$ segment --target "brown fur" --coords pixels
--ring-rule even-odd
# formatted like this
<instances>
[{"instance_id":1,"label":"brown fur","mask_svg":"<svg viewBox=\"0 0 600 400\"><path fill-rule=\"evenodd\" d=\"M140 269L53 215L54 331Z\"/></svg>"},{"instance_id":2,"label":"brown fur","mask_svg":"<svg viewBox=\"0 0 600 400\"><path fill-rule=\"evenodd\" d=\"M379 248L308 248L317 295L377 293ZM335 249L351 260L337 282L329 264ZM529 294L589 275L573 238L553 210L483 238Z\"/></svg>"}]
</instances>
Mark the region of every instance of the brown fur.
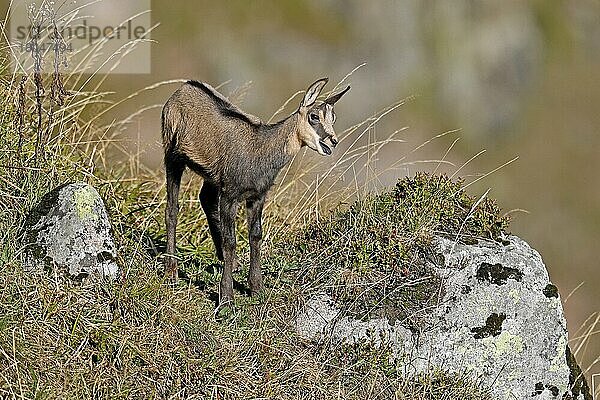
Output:
<instances>
[{"instance_id":1,"label":"brown fur","mask_svg":"<svg viewBox=\"0 0 600 400\"><path fill-rule=\"evenodd\" d=\"M248 213L249 237L251 252L250 257L249 286L252 293L259 293L263 286L260 265L260 244L262 237L261 218L266 195L278 173L305 144L325 156L332 152L323 141L328 137L334 146L338 143L332 126L334 118L332 106L348 89L331 97L318 106L313 106L327 79L321 79L310 86L298 110L287 118L275 124L263 124L258 117L245 113L207 84L191 81L187 82L170 97L163 108L162 119L162 135L167 185L167 205L165 217L167 230L166 275L172 278L177 277L177 262L175 257L178 198L181 176L186 167L205 178L199 199L206 215L218 258L225 263L220 286L220 303L232 301L233 294L231 273L236 264L235 249L235 217L239 203L245 200ZM311 114L319 114L319 121L311 120ZM330 118L325 117L328 111Z\"/></svg>"}]
</instances>

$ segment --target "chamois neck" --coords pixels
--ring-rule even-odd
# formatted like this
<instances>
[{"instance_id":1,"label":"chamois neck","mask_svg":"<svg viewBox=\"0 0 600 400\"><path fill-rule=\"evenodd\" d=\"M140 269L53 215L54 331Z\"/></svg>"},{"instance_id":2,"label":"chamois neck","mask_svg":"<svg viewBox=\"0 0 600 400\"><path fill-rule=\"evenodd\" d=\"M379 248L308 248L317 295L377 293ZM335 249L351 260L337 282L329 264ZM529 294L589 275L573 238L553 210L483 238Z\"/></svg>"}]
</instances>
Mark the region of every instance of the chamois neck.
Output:
<instances>
[{"instance_id":1,"label":"chamois neck","mask_svg":"<svg viewBox=\"0 0 600 400\"><path fill-rule=\"evenodd\" d=\"M284 166L291 161L301 148L301 144L298 138L298 114L295 113L276 123L263 126L263 133L266 140L263 147L268 156L274 158L274 163Z\"/></svg>"}]
</instances>

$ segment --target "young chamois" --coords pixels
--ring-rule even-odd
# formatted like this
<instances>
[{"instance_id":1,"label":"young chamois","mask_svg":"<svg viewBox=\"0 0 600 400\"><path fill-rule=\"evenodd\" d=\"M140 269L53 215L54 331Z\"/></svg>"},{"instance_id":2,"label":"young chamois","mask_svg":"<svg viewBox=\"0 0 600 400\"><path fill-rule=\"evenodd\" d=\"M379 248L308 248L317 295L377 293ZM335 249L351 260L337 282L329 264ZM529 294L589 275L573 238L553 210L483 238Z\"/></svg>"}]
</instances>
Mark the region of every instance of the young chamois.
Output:
<instances>
[{"instance_id":1,"label":"young chamois","mask_svg":"<svg viewBox=\"0 0 600 400\"><path fill-rule=\"evenodd\" d=\"M250 265L248 282L251 293L256 294L262 290L263 282L260 266L260 245L262 237L261 217L266 196L280 170L289 163L302 147L306 146L324 156L331 155L331 148L324 142L327 138L334 147L339 143L332 126L336 119L333 106L350 87L317 104L317 99L328 79L323 77L308 88L298 108L292 115L274 124L264 124L258 118L244 112L230 102L208 84L189 80L169 98L162 111L162 134L167 190L166 225L167 233L166 276L177 279L177 261L175 257L178 196L182 174L187 167L203 177L203 184L200 194L200 202L205 212L218 259L223 262L223 272L220 284L219 302L223 304L233 300L232 271L237 263L236 254L235 220L239 202L246 202L250 249Z\"/></svg>"}]
</instances>

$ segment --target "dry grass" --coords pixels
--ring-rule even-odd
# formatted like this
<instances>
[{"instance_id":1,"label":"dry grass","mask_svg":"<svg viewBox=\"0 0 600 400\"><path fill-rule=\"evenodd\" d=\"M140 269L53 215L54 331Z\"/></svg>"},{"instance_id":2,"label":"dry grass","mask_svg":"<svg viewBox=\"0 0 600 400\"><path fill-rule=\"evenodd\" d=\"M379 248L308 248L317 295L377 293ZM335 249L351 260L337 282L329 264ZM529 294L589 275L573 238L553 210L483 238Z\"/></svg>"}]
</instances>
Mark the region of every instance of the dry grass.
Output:
<instances>
[{"instance_id":1,"label":"dry grass","mask_svg":"<svg viewBox=\"0 0 600 400\"><path fill-rule=\"evenodd\" d=\"M215 315L215 299L219 273L203 214L199 212L198 195L202 183L196 178L186 180L182 193L179 233L179 252L183 267L181 283L173 287L163 282L161 252L164 241L163 213L165 201L162 175L146 170L136 154L131 154L120 133L135 116L109 126L101 126L98 117L140 93L176 81L162 82L113 102L96 87L84 91L90 80L81 75L63 77L69 96L62 96L62 85L53 90L54 96L39 97L40 85L47 88L57 77L9 74L5 59L0 64L0 90L2 94L0 116L0 288L0 397L20 399L72 398L198 398L231 399L245 398L316 399L342 398L455 399L490 399L475 377L446 375L442 370L411 379L402 375L400 366L390 361L385 348L360 347L353 350L352 357L340 357L340 347L324 348L303 340L294 332L293 319L303 288L292 280L287 272L295 267L282 258L269 256L283 239L320 216L331 205L358 196L365 186L357 183L350 188L339 186L339 177L351 172L355 177L368 170L382 147L400 140L403 129L393 132L382 142L364 144L364 138L379 121L404 103L400 101L341 133L345 149L333 164L307 162L303 152L285 172L274 190L267 211L265 249L266 294L255 300L237 292L235 306L229 313ZM51 276L33 276L22 271L20 235L27 212L46 192L68 181L85 181L95 186L106 201L117 242L121 276L117 281L87 280L73 281ZM243 228L239 235L241 261L247 266L247 244ZM243 282L244 270L237 273L236 282Z\"/></svg>"},{"instance_id":2,"label":"dry grass","mask_svg":"<svg viewBox=\"0 0 600 400\"><path fill-rule=\"evenodd\" d=\"M297 337L292 321L300 290L288 282L279 261L265 261L268 291L257 300L238 293L234 310L224 315L214 315L214 296L219 276L203 215L198 213L197 194L201 185L197 179L188 180L182 207L180 231L189 233L179 241L185 277L175 288L162 281L160 252L164 236L162 217L165 197L161 176L145 171L133 154L120 168L114 168L109 154L121 156L125 148L118 135L118 123L114 131L90 124L89 112L109 107L105 94L77 92L71 87L62 107L51 98L42 99L42 111L53 107L53 114L41 113L42 126L47 135L37 135L40 113L35 80L29 79L21 86L17 75L2 74L3 103L0 112L0 193L4 199L0 207L0 230L3 236L0 257L0 396L11 398L336 398L432 398L432 390L450 392L460 387L480 399L488 397L460 380L446 391L447 382L431 380L426 386L409 381L384 358L372 357L374 350L366 347L353 364ZM107 203L116 236L122 274L118 281L85 280L73 281L54 276L33 276L21 270L20 234L27 211L50 189L67 181L85 181L97 187ZM304 188L303 203L296 207L284 193L300 193L284 179L274 194L267 225L270 233L266 250L311 212L311 187ZM299 184L304 172L291 171L287 178ZM242 231L240 235L242 260L248 257ZM284 219L272 216L289 209ZM47 86L48 77L38 82ZM243 271L235 277L242 282Z\"/></svg>"}]
</instances>

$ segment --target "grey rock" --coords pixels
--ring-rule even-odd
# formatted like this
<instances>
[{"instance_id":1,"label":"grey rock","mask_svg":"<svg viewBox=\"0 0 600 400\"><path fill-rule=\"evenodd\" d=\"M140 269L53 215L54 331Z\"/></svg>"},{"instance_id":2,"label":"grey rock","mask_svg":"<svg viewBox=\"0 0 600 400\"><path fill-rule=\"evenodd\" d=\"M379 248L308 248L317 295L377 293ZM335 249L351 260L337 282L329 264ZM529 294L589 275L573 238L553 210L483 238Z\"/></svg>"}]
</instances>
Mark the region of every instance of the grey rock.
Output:
<instances>
[{"instance_id":1,"label":"grey rock","mask_svg":"<svg viewBox=\"0 0 600 400\"><path fill-rule=\"evenodd\" d=\"M46 194L40 202L29 214L25 226L24 244L26 268L31 271L49 270L56 272L63 272L68 276L74 278L94 274L107 277L115 277L118 273L118 267L115 262L116 252L107 211L99 194L93 187L84 183L74 183L61 186Z\"/></svg>"},{"instance_id":2,"label":"grey rock","mask_svg":"<svg viewBox=\"0 0 600 400\"><path fill-rule=\"evenodd\" d=\"M319 293L308 298L296 321L298 333L308 340L335 340L347 343L367 341L378 347L383 342L393 347L393 357L402 360L407 375L415 374L438 368L453 372L469 371L491 387L497 399L559 399L565 398L583 399L591 398L585 380L580 379L579 386L571 392L572 383L578 376L568 345L568 335L561 300L555 287L550 283L547 271L539 254L524 241L514 236L508 236L508 244L481 241L476 245L465 245L441 238L436 241L445 260L444 266L436 267L443 278L444 292L442 300L432 313L429 326L416 334L396 321L392 324L386 319L357 320L349 316L335 304L327 294Z\"/></svg>"}]
</instances>

